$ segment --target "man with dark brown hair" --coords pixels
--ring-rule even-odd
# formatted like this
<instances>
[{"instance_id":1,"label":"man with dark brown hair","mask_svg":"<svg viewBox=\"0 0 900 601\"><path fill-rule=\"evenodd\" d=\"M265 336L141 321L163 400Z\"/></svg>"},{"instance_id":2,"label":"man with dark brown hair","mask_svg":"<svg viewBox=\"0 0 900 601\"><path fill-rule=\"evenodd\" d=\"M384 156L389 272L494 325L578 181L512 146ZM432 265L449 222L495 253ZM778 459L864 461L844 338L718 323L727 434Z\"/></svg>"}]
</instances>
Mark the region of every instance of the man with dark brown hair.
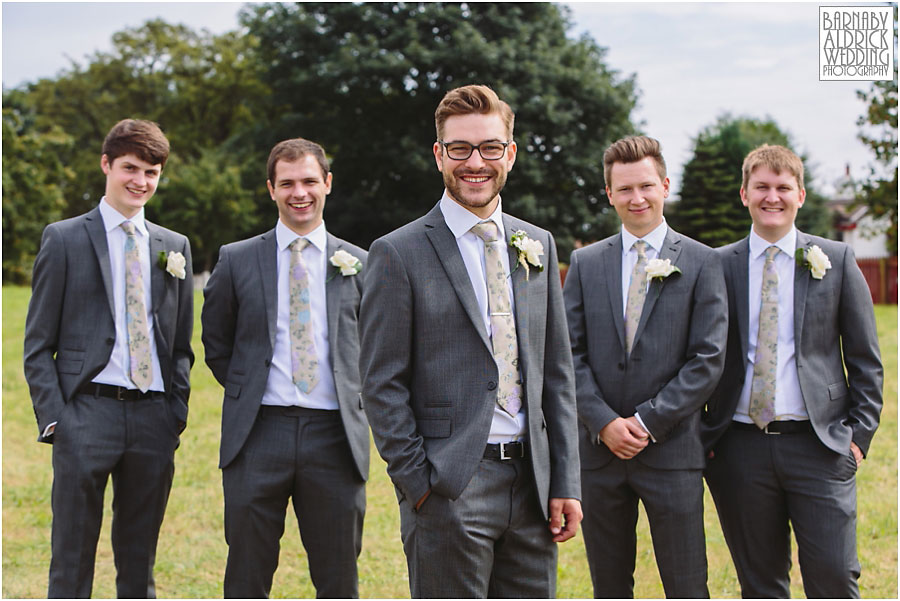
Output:
<instances>
[{"instance_id":1,"label":"man with dark brown hair","mask_svg":"<svg viewBox=\"0 0 900 601\"><path fill-rule=\"evenodd\" d=\"M155 597L153 571L157 542L174 472L174 453L187 420L193 315L193 296L190 245L184 236L145 221L143 207L154 194L169 153L169 142L154 122L126 119L113 126L103 145L100 166L106 176L106 191L98 207L83 215L47 226L34 267L32 293L26 324L24 364L42 442L53 443L52 544L48 597L90 597L106 484L111 474L114 488L112 534L118 597Z\"/></svg>"}]
</instances>

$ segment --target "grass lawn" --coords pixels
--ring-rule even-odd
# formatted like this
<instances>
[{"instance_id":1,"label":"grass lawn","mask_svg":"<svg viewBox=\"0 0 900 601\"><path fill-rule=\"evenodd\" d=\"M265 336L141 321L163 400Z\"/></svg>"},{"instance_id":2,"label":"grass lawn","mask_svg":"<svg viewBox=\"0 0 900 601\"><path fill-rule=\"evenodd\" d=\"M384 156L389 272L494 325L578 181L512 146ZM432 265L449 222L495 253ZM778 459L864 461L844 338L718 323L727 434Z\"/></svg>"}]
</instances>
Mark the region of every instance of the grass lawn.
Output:
<instances>
[{"instance_id":1,"label":"grass lawn","mask_svg":"<svg viewBox=\"0 0 900 601\"><path fill-rule=\"evenodd\" d=\"M175 479L161 534L156 566L157 594L164 598L220 598L227 550L223 534L223 503L220 474L217 466L222 392L205 365L199 331L201 295L197 293L194 348L197 357L192 374L191 414L177 454ZM22 344L29 289L3 286L2 507L2 597L7 598L45 598L50 552L51 446L36 443L37 430L22 367ZM881 426L858 477L858 547L862 566L861 593L866 598L897 598L897 306L877 306L876 313L886 376ZM406 566L399 535L399 518L395 498L383 464L373 447L363 548L360 560L360 595L369 598L409 597ZM315 596L293 514L289 510L279 566L271 594L277 598L310 598ZM710 594L714 597L739 597L738 583L708 492L705 507ZM558 597L590 598L592 591L582 539L577 538L560 546ZM635 596L643 599L664 597L655 564L646 517L642 514L639 522ZM93 596L115 598L115 573L110 543L111 492L108 488L103 529L98 549ZM795 552L792 593L795 598L804 596Z\"/></svg>"}]
</instances>

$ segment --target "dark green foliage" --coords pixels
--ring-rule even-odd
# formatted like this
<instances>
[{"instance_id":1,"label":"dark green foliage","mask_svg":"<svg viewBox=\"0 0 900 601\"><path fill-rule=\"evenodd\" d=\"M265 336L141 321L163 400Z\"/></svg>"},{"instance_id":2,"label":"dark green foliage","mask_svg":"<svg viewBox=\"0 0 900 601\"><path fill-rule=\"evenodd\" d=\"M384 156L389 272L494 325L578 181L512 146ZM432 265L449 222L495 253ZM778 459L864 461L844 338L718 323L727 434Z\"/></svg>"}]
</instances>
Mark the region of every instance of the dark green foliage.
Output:
<instances>
[{"instance_id":1,"label":"dark green foliage","mask_svg":"<svg viewBox=\"0 0 900 601\"><path fill-rule=\"evenodd\" d=\"M780 130L774 121L724 115L714 124L700 132L694 142L694 154L684 168L679 202L674 203L667 208L670 212L667 217L677 230L712 247L718 247L741 239L749 233L751 219L740 198L743 160L750 151L764 143L782 145L791 148L792 144L788 136ZM828 235L829 221L824 198L812 188L808 169L805 174L806 201L797 218L797 227L803 231L817 235Z\"/></svg>"}]
</instances>

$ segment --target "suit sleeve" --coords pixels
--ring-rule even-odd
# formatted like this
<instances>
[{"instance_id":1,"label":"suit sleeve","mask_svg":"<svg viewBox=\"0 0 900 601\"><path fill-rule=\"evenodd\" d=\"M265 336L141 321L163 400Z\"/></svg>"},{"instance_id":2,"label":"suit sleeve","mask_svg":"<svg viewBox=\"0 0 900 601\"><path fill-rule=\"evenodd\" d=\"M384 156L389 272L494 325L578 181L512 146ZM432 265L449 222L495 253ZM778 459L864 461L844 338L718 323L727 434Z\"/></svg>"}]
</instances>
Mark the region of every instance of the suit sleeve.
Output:
<instances>
[{"instance_id":1,"label":"suit sleeve","mask_svg":"<svg viewBox=\"0 0 900 601\"><path fill-rule=\"evenodd\" d=\"M188 412L188 401L190 393L190 373L194 360L194 356L191 345L194 318L193 311L193 279L191 249L188 239L184 237L181 252L185 258L185 278L178 281L179 291L179 300L172 359L172 371L171 388L168 399L176 405L175 412L182 428L186 425Z\"/></svg>"},{"instance_id":2,"label":"suit sleeve","mask_svg":"<svg viewBox=\"0 0 900 601\"><path fill-rule=\"evenodd\" d=\"M387 464L387 470L393 482L413 504L430 489L430 466L426 457L423 440L417 429L415 418L410 402L411 396L413 304L412 288L402 258L389 242L382 239L375 241L370 249L360 310L360 373L363 379L364 406L377 448Z\"/></svg>"},{"instance_id":3,"label":"suit sleeve","mask_svg":"<svg viewBox=\"0 0 900 601\"><path fill-rule=\"evenodd\" d=\"M700 269L694 289L689 318L690 330L686 352L686 360L678 372L654 397L638 405L637 410L645 425L658 443L664 442L675 427L686 417L697 411L705 404L718 382L723 371L728 330L728 317L727 294L721 261L717 252L709 251Z\"/></svg>"},{"instance_id":4,"label":"suit sleeve","mask_svg":"<svg viewBox=\"0 0 900 601\"><path fill-rule=\"evenodd\" d=\"M852 439L865 455L868 451L873 435L879 424L882 405L883 368L881 360L873 306L868 286L857 264L852 250L847 246L843 261L843 276L840 294L839 323L844 364L846 369L850 397L849 422L853 432Z\"/></svg>"},{"instance_id":5,"label":"suit sleeve","mask_svg":"<svg viewBox=\"0 0 900 601\"><path fill-rule=\"evenodd\" d=\"M577 431L577 411L571 349L566 322L566 315L561 286L556 246L552 235L548 234L549 254L547 258L548 297L545 353L543 371L543 410L548 432L550 460L550 498L581 498L580 465Z\"/></svg>"},{"instance_id":6,"label":"suit sleeve","mask_svg":"<svg viewBox=\"0 0 900 601\"><path fill-rule=\"evenodd\" d=\"M587 327L586 322L579 252L575 250L572 254L563 292L576 382L578 419L585 424L591 434L591 439L596 442L600 430L620 415L606 403L589 363L588 355Z\"/></svg>"},{"instance_id":7,"label":"suit sleeve","mask_svg":"<svg viewBox=\"0 0 900 601\"><path fill-rule=\"evenodd\" d=\"M44 439L42 435L48 425L57 421L65 403L59 380L54 357L57 351L62 304L65 293L67 261L64 237L53 224L45 228L42 238L41 246L34 263L31 296L26 320L24 346L24 367L39 431L39 441L52 442L51 438Z\"/></svg>"},{"instance_id":8,"label":"suit sleeve","mask_svg":"<svg viewBox=\"0 0 900 601\"><path fill-rule=\"evenodd\" d=\"M229 254L226 247L221 247L219 258L204 289L204 302L201 313L202 334L201 338L205 353L205 360L217 381L224 387L233 351L237 312L237 301L234 292Z\"/></svg>"}]
</instances>

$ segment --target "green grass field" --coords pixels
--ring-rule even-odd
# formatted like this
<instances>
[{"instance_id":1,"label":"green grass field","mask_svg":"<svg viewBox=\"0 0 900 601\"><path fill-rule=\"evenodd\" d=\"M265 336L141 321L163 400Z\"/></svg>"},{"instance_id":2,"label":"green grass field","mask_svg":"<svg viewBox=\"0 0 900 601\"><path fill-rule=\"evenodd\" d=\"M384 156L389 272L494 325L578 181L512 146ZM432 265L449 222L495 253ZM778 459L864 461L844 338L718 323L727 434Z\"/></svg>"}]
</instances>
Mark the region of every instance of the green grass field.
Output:
<instances>
[{"instance_id":1,"label":"green grass field","mask_svg":"<svg viewBox=\"0 0 900 601\"><path fill-rule=\"evenodd\" d=\"M201 295L197 293L194 347L197 358L193 369L190 421L176 456L176 473L157 554L156 575L158 596L165 598L220 598L227 550L223 534L223 498L217 460L222 392L204 363L199 327ZM36 443L37 430L22 369L22 344L29 289L3 286L2 507L3 598L45 598L50 554L51 446ZM858 478L858 547L862 566L861 593L866 598L897 598L897 306L875 307L886 374L882 423ZM384 466L373 447L363 548L360 560L360 596L371 598L400 598L409 596L406 567L399 534L399 519L395 497ZM310 598L315 596L293 514L290 510L271 596L279 598ZM714 597L739 598L738 582L708 493L705 508L710 594ZM558 596L564 598L590 598L592 591L582 540L577 538L560 546ZM642 515L639 524L635 595L640 598L664 597L655 564L646 518ZM104 524L98 549L93 596L115 598L113 558L110 543L111 489L108 489ZM804 596L795 552L792 596Z\"/></svg>"}]
</instances>

